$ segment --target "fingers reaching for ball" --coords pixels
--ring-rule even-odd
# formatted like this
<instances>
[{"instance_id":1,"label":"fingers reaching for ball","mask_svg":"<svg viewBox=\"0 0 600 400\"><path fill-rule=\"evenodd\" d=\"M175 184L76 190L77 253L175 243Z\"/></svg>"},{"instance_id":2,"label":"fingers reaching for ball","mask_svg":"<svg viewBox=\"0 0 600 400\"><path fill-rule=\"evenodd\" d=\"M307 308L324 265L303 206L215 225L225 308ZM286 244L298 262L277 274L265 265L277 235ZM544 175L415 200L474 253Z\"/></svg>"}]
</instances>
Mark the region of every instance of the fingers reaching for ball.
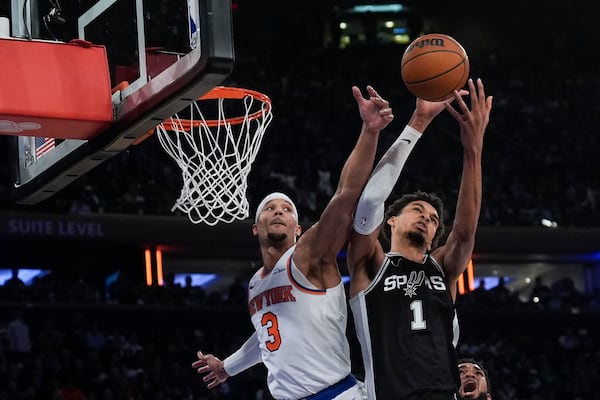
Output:
<instances>
[{"instance_id":1,"label":"fingers reaching for ball","mask_svg":"<svg viewBox=\"0 0 600 400\"><path fill-rule=\"evenodd\" d=\"M368 99L364 97L362 93L358 87L354 86L352 88L353 95L358 105L361 118L363 121L363 127L366 128L368 133L378 133L388 125L393 120L394 116L388 100L384 99L370 84L366 88Z\"/></svg>"},{"instance_id":2,"label":"fingers reaching for ball","mask_svg":"<svg viewBox=\"0 0 600 400\"><path fill-rule=\"evenodd\" d=\"M493 97L486 95L484 85L481 79L477 79L477 85L469 78L468 83L470 102L470 107L458 91L454 91L454 97L458 106L458 110L447 103L446 107L448 111L459 123L461 130L461 140L465 149L481 151L485 131L488 124L492 107Z\"/></svg>"}]
</instances>

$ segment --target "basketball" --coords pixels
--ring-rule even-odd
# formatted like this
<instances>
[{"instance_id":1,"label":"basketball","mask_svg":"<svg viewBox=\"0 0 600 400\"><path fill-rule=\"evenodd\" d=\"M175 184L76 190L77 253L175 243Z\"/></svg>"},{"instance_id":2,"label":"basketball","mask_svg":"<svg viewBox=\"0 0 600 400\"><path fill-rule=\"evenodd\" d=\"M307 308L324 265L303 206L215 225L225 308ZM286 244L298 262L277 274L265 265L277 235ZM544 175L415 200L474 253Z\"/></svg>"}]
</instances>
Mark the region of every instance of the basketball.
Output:
<instances>
[{"instance_id":1,"label":"basketball","mask_svg":"<svg viewBox=\"0 0 600 400\"><path fill-rule=\"evenodd\" d=\"M467 81L469 73L469 60L465 50L458 41L448 35L433 33L416 38L406 49L401 60L401 75L406 88L414 95L427 101L443 101L453 96L453 91L462 89Z\"/></svg>"}]
</instances>

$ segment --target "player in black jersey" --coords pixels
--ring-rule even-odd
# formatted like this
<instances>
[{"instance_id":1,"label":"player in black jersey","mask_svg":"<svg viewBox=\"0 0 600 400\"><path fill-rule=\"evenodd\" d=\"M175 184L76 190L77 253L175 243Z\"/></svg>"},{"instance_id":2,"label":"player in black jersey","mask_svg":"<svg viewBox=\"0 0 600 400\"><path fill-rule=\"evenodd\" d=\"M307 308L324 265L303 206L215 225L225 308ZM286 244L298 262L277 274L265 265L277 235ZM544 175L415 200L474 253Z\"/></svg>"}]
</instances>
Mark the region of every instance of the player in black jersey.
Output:
<instances>
[{"instance_id":1,"label":"player in black jersey","mask_svg":"<svg viewBox=\"0 0 600 400\"><path fill-rule=\"evenodd\" d=\"M461 385L458 394L458 400L492 400L491 391L491 385L487 371L481 363L471 358L463 358L458 361L458 366L460 375Z\"/></svg>"},{"instance_id":2,"label":"player in black jersey","mask_svg":"<svg viewBox=\"0 0 600 400\"><path fill-rule=\"evenodd\" d=\"M460 384L455 347L458 333L458 326L454 306L457 279L465 269L472 254L480 209L482 193L481 163L483 140L492 106L492 96L486 96L482 80L468 80L468 91L455 92L454 97L458 111L449 102L433 103L417 99L417 107L404 131L377 165L358 203L348 253L348 267L351 275L350 302L361 347L365 371L365 383L370 400L454 399ZM444 245L436 246L443 233L443 203L436 195L421 192L405 195L392 204L384 217L384 202L390 194L410 152L426 127L445 108L458 121L463 152L463 168L453 227ZM378 238L383 225L388 229L391 246L389 254L385 252ZM467 106L462 96L469 93L471 108Z\"/></svg>"}]
</instances>

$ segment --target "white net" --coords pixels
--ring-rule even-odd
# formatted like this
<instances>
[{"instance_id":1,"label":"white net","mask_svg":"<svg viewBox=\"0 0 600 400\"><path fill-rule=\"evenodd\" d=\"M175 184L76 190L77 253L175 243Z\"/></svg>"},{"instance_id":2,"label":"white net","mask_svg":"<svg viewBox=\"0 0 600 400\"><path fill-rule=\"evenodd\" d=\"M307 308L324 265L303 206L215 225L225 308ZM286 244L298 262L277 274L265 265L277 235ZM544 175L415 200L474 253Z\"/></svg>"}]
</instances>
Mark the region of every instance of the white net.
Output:
<instances>
[{"instance_id":1,"label":"white net","mask_svg":"<svg viewBox=\"0 0 600 400\"><path fill-rule=\"evenodd\" d=\"M205 119L206 112L199 108L208 102L205 98L194 102L186 109L157 126L157 132L160 143L165 150L176 162L182 172L183 184L181 192L171 211L178 209L187 214L191 222L196 224L203 222L211 226L221 222L229 223L238 220L243 220L249 216L249 204L246 196L247 179L261 143L265 131L272 119L271 103L267 97L256 92L239 89L233 89L236 93L230 98L210 97L216 101L215 119ZM225 114L232 111L227 105L232 102L236 102L241 116L232 117ZM230 92L222 92L224 96L231 96ZM237 97L242 90L244 96ZM179 117L187 112L186 118Z\"/></svg>"}]
</instances>

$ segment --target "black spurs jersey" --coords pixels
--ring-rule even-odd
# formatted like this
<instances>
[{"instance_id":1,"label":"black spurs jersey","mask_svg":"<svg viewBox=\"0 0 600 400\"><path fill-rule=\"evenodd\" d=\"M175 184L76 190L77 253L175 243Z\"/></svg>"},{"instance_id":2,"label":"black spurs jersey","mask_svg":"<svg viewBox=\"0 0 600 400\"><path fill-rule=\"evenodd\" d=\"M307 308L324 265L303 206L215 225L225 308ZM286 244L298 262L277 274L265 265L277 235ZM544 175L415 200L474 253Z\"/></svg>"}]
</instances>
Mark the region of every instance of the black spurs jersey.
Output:
<instances>
[{"instance_id":1,"label":"black spurs jersey","mask_svg":"<svg viewBox=\"0 0 600 400\"><path fill-rule=\"evenodd\" d=\"M460 383L455 348L458 337L458 325L454 306L443 271L433 258L427 256L422 264L405 259L400 253L388 253L382 267L370 285L351 299L350 304L354 317L357 335L360 341L365 371L365 383L369 400L395 399L418 399L445 398L452 399Z\"/></svg>"}]
</instances>

